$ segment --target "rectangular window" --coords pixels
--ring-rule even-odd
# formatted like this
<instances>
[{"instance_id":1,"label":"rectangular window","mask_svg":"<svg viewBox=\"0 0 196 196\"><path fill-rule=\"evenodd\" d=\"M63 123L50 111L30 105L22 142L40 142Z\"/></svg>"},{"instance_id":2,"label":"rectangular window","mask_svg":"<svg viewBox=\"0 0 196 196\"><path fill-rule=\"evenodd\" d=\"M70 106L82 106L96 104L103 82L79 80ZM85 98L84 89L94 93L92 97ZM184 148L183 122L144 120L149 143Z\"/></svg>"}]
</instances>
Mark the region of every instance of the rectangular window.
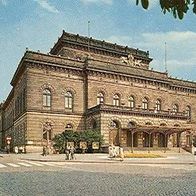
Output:
<instances>
[{"instance_id":1,"label":"rectangular window","mask_svg":"<svg viewBox=\"0 0 196 196\"><path fill-rule=\"evenodd\" d=\"M43 95L43 106L47 106L47 99L46 95Z\"/></svg>"},{"instance_id":2,"label":"rectangular window","mask_svg":"<svg viewBox=\"0 0 196 196\"><path fill-rule=\"evenodd\" d=\"M65 108L72 109L72 97L65 97Z\"/></svg>"},{"instance_id":3,"label":"rectangular window","mask_svg":"<svg viewBox=\"0 0 196 196\"><path fill-rule=\"evenodd\" d=\"M43 106L47 107L51 107L51 96L49 95L43 95Z\"/></svg>"}]
</instances>

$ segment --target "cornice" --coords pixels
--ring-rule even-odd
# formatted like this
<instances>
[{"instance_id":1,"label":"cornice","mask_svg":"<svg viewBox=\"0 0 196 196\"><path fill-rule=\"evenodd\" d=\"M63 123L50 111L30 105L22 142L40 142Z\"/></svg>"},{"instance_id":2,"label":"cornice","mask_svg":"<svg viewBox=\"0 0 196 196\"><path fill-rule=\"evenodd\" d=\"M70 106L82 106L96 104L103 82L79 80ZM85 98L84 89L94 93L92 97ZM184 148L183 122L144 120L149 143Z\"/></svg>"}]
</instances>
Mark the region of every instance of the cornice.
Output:
<instances>
[{"instance_id":1,"label":"cornice","mask_svg":"<svg viewBox=\"0 0 196 196\"><path fill-rule=\"evenodd\" d=\"M190 117L187 116L183 113L178 112L177 114L171 114L167 111L162 111L155 113L154 110L147 110L145 111L137 108L131 109L127 107L122 107L110 105L106 105L102 104L104 105L98 105L94 107L88 109L87 115L89 116L93 114L105 113L109 114L124 115L132 116L145 117L150 117L155 118L166 119L179 120L190 121Z\"/></svg>"}]
</instances>

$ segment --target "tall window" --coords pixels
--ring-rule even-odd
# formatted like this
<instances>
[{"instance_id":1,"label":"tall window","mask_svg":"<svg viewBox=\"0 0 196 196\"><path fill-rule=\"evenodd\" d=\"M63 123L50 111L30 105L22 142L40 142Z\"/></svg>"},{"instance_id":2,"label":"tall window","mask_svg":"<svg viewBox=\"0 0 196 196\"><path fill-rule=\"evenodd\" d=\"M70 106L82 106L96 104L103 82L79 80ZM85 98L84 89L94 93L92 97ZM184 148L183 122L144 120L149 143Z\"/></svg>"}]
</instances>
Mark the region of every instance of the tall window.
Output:
<instances>
[{"instance_id":1,"label":"tall window","mask_svg":"<svg viewBox=\"0 0 196 196\"><path fill-rule=\"evenodd\" d=\"M104 94L101 92L100 91L97 95L97 105L98 105L102 103L104 103Z\"/></svg>"},{"instance_id":2,"label":"tall window","mask_svg":"<svg viewBox=\"0 0 196 196\"><path fill-rule=\"evenodd\" d=\"M71 92L67 91L65 94L65 108L72 109L73 107L73 96Z\"/></svg>"},{"instance_id":3,"label":"tall window","mask_svg":"<svg viewBox=\"0 0 196 196\"><path fill-rule=\"evenodd\" d=\"M148 108L148 99L145 97L142 102L142 109L147 110Z\"/></svg>"},{"instance_id":4,"label":"tall window","mask_svg":"<svg viewBox=\"0 0 196 196\"><path fill-rule=\"evenodd\" d=\"M188 106L186 108L186 114L189 118L191 115L191 108L192 107Z\"/></svg>"},{"instance_id":5,"label":"tall window","mask_svg":"<svg viewBox=\"0 0 196 196\"><path fill-rule=\"evenodd\" d=\"M158 98L156 101L156 111L160 111L161 109L161 102Z\"/></svg>"},{"instance_id":6,"label":"tall window","mask_svg":"<svg viewBox=\"0 0 196 196\"><path fill-rule=\"evenodd\" d=\"M130 108L134 108L135 106L135 100L133 96L130 96L128 102L129 100L129 106Z\"/></svg>"},{"instance_id":7,"label":"tall window","mask_svg":"<svg viewBox=\"0 0 196 196\"><path fill-rule=\"evenodd\" d=\"M179 108L177 104L174 104L173 106L173 110L172 110L175 115L179 110Z\"/></svg>"},{"instance_id":8,"label":"tall window","mask_svg":"<svg viewBox=\"0 0 196 196\"><path fill-rule=\"evenodd\" d=\"M116 106L120 106L120 96L117 94L116 93L113 97L113 105Z\"/></svg>"},{"instance_id":9,"label":"tall window","mask_svg":"<svg viewBox=\"0 0 196 196\"><path fill-rule=\"evenodd\" d=\"M48 89L44 89L43 94L43 106L47 107L51 107L51 91Z\"/></svg>"}]
</instances>

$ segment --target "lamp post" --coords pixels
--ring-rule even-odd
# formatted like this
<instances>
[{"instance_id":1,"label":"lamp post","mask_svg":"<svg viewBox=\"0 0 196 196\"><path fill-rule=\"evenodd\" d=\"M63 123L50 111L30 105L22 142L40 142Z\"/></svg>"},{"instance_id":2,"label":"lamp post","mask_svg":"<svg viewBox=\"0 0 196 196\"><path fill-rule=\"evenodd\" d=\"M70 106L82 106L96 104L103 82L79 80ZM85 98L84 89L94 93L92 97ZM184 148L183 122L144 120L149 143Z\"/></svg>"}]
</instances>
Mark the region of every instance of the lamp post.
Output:
<instances>
[{"instance_id":1,"label":"lamp post","mask_svg":"<svg viewBox=\"0 0 196 196\"><path fill-rule=\"evenodd\" d=\"M165 138L164 136L165 140L165 144L164 147L165 145L164 149L164 153L166 153L166 149L167 137L167 133L164 134Z\"/></svg>"},{"instance_id":2,"label":"lamp post","mask_svg":"<svg viewBox=\"0 0 196 196\"><path fill-rule=\"evenodd\" d=\"M149 144L148 148L149 146L148 150L148 153L150 153L150 149L151 137L151 133L149 133L149 142L148 140Z\"/></svg>"}]
</instances>

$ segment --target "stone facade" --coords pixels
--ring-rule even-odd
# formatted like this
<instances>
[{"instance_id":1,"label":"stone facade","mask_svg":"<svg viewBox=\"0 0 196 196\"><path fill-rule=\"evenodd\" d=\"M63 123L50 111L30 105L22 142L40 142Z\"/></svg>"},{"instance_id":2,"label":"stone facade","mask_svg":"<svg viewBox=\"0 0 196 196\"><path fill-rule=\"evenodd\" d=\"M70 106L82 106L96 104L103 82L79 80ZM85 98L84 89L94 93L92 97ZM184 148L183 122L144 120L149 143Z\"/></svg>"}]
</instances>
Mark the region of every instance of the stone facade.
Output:
<instances>
[{"instance_id":1,"label":"stone facade","mask_svg":"<svg viewBox=\"0 0 196 196\"><path fill-rule=\"evenodd\" d=\"M2 146L6 145L5 139L8 135L12 138L11 143L11 147L17 145L26 147L27 152L36 151L41 151L43 145L49 144L54 135L62 132L67 129L72 129L76 131L82 131L86 129L97 129L104 137L104 146L117 143L124 147L130 146L145 147L152 143L152 146L163 147L161 136L163 133L167 141L166 147L169 147L169 141L172 140L172 147L181 145L186 146L191 146L191 137L195 134L196 126L196 83L175 79L170 77L165 73L157 72L149 69L149 63L153 59L149 58L149 53L136 49L121 46L81 36L64 32L49 54L43 54L39 52L26 51L17 69L11 82L13 88L4 104L1 107L1 116L0 123L4 118L2 125L0 137L2 138ZM132 143L130 133L132 134L132 139L137 140ZM130 123L134 123L134 127L129 127Z\"/></svg>"}]
</instances>

